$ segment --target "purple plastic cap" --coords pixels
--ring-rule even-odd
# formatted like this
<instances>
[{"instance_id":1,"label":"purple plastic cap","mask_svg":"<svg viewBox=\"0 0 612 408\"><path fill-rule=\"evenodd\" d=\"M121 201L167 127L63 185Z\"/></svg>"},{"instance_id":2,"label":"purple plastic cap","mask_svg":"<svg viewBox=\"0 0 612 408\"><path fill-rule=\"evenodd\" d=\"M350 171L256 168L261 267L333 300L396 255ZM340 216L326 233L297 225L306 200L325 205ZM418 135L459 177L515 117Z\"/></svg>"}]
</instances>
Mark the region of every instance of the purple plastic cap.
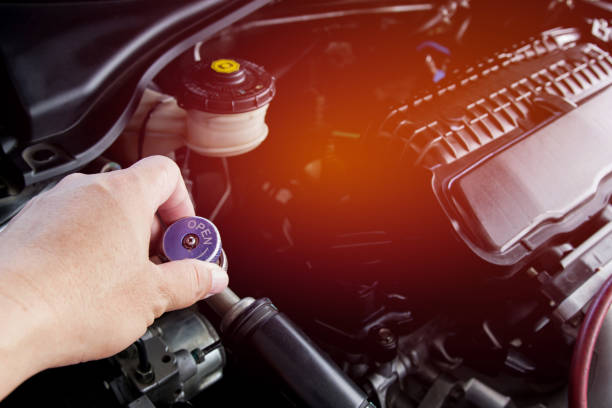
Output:
<instances>
[{"instance_id":1,"label":"purple plastic cap","mask_svg":"<svg viewBox=\"0 0 612 408\"><path fill-rule=\"evenodd\" d=\"M192 258L215 263L219 259L221 252L221 239L217 227L210 221L201 217L194 216L180 219L169 226L164 233L162 246L165 256L171 261Z\"/></svg>"}]
</instances>

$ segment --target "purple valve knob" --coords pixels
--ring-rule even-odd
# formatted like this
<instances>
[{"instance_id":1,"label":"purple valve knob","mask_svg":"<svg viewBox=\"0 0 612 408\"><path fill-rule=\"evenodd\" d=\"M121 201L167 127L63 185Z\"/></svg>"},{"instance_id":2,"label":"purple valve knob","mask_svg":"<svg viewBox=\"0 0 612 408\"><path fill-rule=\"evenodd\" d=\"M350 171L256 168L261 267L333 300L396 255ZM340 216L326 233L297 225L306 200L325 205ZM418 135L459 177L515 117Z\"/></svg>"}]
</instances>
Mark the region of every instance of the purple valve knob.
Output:
<instances>
[{"instance_id":1,"label":"purple valve knob","mask_svg":"<svg viewBox=\"0 0 612 408\"><path fill-rule=\"evenodd\" d=\"M217 227L210 221L201 217L194 216L180 219L169 226L164 233L162 246L165 256L171 261L191 258L216 263L221 255L221 239Z\"/></svg>"}]
</instances>

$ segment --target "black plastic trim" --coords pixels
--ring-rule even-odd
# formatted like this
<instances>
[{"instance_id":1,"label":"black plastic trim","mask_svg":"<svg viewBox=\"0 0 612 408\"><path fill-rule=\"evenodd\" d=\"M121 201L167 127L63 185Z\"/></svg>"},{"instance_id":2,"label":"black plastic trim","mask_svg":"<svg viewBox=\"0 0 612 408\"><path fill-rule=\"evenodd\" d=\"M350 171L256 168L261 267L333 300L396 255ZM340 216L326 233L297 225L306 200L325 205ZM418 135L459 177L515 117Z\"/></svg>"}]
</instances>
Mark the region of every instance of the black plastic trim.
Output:
<instances>
[{"instance_id":1,"label":"black plastic trim","mask_svg":"<svg viewBox=\"0 0 612 408\"><path fill-rule=\"evenodd\" d=\"M199 41L206 40L224 28L270 2L272 0L178 0L171 2L156 0L127 0L89 3L31 4L0 4L0 53L19 100L11 102L20 104L28 120L29 127L20 131L30 133L9 135L19 141L17 146L6 155L21 172L26 186L77 170L93 160L109 147L121 132L135 108L145 87L165 65ZM28 164L23 155L24 150L43 142L60 152L53 161L46 163L44 167ZM109 35L108 39L87 35ZM62 58L71 59L69 65Z\"/></svg>"}]
</instances>

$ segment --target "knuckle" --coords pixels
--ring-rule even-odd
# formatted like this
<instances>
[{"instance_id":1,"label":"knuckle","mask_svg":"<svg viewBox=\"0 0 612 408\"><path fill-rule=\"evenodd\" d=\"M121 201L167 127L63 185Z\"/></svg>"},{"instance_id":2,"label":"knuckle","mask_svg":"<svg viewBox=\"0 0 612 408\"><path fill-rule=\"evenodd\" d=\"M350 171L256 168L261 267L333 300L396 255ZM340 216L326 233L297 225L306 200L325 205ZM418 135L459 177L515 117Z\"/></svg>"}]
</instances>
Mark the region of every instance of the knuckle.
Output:
<instances>
[{"instance_id":1,"label":"knuckle","mask_svg":"<svg viewBox=\"0 0 612 408\"><path fill-rule=\"evenodd\" d=\"M108 194L112 194L113 190L113 183L108 178L96 177L91 178L91 183L89 183L90 188L105 195Z\"/></svg>"},{"instance_id":2,"label":"knuckle","mask_svg":"<svg viewBox=\"0 0 612 408\"><path fill-rule=\"evenodd\" d=\"M180 178L180 170L178 166L175 162L168 158L164 156L155 156L159 161L158 167L159 171L159 176L158 181L160 185L164 185L168 184L171 180Z\"/></svg>"},{"instance_id":3,"label":"knuckle","mask_svg":"<svg viewBox=\"0 0 612 408\"><path fill-rule=\"evenodd\" d=\"M80 173L73 173L63 178L53 190L49 190L55 195L66 196L78 201L92 203L98 206L106 206L110 205L114 208L117 204L117 193L116 188L113 184L112 180L101 175L96 174L88 175Z\"/></svg>"},{"instance_id":4,"label":"knuckle","mask_svg":"<svg viewBox=\"0 0 612 408\"><path fill-rule=\"evenodd\" d=\"M125 178L120 175L120 171L115 172L108 174L115 176L118 181L120 178L125 188L129 188L132 192L136 192L141 196L146 197L152 195L162 187L175 180L180 179L180 170L177 164L169 158L164 156L152 156L144 159L137 163L133 166L125 170Z\"/></svg>"},{"instance_id":5,"label":"knuckle","mask_svg":"<svg viewBox=\"0 0 612 408\"><path fill-rule=\"evenodd\" d=\"M53 189L58 189L68 188L71 186L78 185L81 181L85 175L81 173L70 173L62 178L56 185Z\"/></svg>"},{"instance_id":6,"label":"knuckle","mask_svg":"<svg viewBox=\"0 0 612 408\"><path fill-rule=\"evenodd\" d=\"M140 174L146 172L151 174L158 180L164 182L171 178L174 175L180 174L180 170L177 164L172 160L165 156L157 155L155 156L151 156L144 159L135 165L136 173Z\"/></svg>"},{"instance_id":7,"label":"knuckle","mask_svg":"<svg viewBox=\"0 0 612 408\"><path fill-rule=\"evenodd\" d=\"M121 171L112 172L107 174L113 181L122 186L128 189L140 188L144 188L147 184L145 174L139 171L135 171L132 169L119 170Z\"/></svg>"},{"instance_id":8,"label":"knuckle","mask_svg":"<svg viewBox=\"0 0 612 408\"><path fill-rule=\"evenodd\" d=\"M109 192L123 209L126 214L130 214L135 219L140 219L139 216L143 214L143 208L147 208L147 193L150 188L146 175L141 172L127 170L119 170L101 175L104 176L101 181L102 185L107 188Z\"/></svg>"},{"instance_id":9,"label":"knuckle","mask_svg":"<svg viewBox=\"0 0 612 408\"><path fill-rule=\"evenodd\" d=\"M171 172L175 171L179 171L178 165L171 159L165 156L159 155L155 155L157 156L151 156L149 159L157 166L162 170Z\"/></svg>"},{"instance_id":10,"label":"knuckle","mask_svg":"<svg viewBox=\"0 0 612 408\"><path fill-rule=\"evenodd\" d=\"M92 177L91 182L86 185L86 194L93 199L99 202L110 203L117 203L116 196L116 188L114 188L113 183L108 178L98 177Z\"/></svg>"},{"instance_id":11,"label":"knuckle","mask_svg":"<svg viewBox=\"0 0 612 408\"><path fill-rule=\"evenodd\" d=\"M74 172L76 173L71 173L64 177L60 182L61 183L67 184L75 182L86 176L82 173Z\"/></svg>"}]
</instances>

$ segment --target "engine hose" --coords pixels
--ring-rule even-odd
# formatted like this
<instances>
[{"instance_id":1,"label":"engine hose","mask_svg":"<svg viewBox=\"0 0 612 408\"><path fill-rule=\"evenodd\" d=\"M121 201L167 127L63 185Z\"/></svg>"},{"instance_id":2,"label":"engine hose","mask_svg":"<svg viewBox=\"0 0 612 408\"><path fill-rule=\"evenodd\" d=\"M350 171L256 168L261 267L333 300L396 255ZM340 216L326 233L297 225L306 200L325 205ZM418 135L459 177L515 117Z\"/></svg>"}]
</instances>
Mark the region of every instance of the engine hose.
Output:
<instances>
[{"instance_id":1,"label":"engine hose","mask_svg":"<svg viewBox=\"0 0 612 408\"><path fill-rule=\"evenodd\" d=\"M602 287L597 293L588 309L575 342L570 371L569 394L569 408L588 408L588 390L589 374L592 360L597 340L609 309L612 304L612 276L607 279Z\"/></svg>"}]
</instances>

